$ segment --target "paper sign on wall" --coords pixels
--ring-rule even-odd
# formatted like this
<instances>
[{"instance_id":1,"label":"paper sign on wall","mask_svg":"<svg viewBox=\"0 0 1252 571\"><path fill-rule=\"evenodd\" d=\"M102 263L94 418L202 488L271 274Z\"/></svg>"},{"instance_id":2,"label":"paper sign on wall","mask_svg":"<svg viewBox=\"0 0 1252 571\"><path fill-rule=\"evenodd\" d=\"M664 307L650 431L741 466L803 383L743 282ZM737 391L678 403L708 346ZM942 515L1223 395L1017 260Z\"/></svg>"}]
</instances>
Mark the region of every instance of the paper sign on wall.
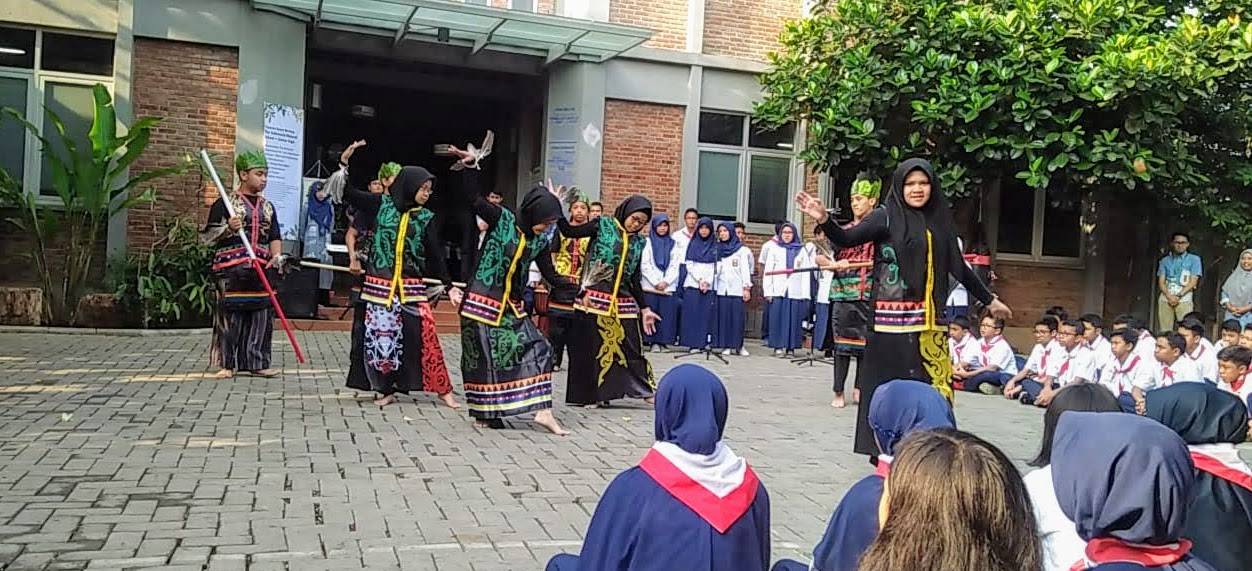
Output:
<instances>
[{"instance_id":1,"label":"paper sign on wall","mask_svg":"<svg viewBox=\"0 0 1252 571\"><path fill-rule=\"evenodd\" d=\"M263 146L268 166L268 181L264 195L275 207L284 240L299 240L304 191L302 172L302 160L304 129L304 111L300 108L266 102L264 106Z\"/></svg>"}]
</instances>

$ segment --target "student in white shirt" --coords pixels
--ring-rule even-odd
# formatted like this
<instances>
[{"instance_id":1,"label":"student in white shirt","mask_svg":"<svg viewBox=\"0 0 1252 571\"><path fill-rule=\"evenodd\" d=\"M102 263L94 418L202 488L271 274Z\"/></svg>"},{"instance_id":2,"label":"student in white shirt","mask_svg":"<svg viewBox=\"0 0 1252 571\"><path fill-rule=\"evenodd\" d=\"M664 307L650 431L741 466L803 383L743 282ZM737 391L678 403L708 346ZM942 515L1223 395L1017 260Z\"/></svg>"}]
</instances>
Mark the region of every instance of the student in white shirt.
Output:
<instances>
[{"instance_id":1,"label":"student in white shirt","mask_svg":"<svg viewBox=\"0 0 1252 571\"><path fill-rule=\"evenodd\" d=\"M1221 324L1220 331L1220 339L1214 343L1214 349L1219 352L1227 347L1236 346L1239 344L1239 337L1243 326L1238 320L1232 319L1228 319Z\"/></svg>"},{"instance_id":2,"label":"student in white shirt","mask_svg":"<svg viewBox=\"0 0 1252 571\"><path fill-rule=\"evenodd\" d=\"M1177 332L1183 336L1186 346L1186 358L1193 362L1204 380L1211 383L1216 383L1218 378L1218 364L1217 353L1212 344L1204 336L1204 327L1202 323L1193 319L1185 319L1178 324Z\"/></svg>"},{"instance_id":3,"label":"student in white shirt","mask_svg":"<svg viewBox=\"0 0 1252 571\"><path fill-rule=\"evenodd\" d=\"M766 295L774 297L769 309L769 332L768 345L777 356L789 355L802 346L804 337L802 325L809 314L811 301L810 284L811 277L807 272L787 275L769 276L775 278L767 287ZM774 252L770 256L765 266L766 273L779 270L813 267L816 262L804 249L799 232L792 223L784 223L779 232L779 241Z\"/></svg>"},{"instance_id":4,"label":"student in white shirt","mask_svg":"<svg viewBox=\"0 0 1252 571\"><path fill-rule=\"evenodd\" d=\"M1103 319L1098 315L1091 312L1080 317L1084 327L1083 341L1092 352L1097 378L1092 380L1099 380L1106 366L1113 358L1110 346L1110 341L1103 336Z\"/></svg>"},{"instance_id":5,"label":"student in white shirt","mask_svg":"<svg viewBox=\"0 0 1252 571\"><path fill-rule=\"evenodd\" d=\"M750 267L751 259L751 251L740 241L731 222L721 222L717 229L717 242L718 256L714 286L717 296L717 312L712 339L712 348L721 349L724 356L739 353L743 356L747 356L747 352L743 349L746 314L746 303L750 300L752 284Z\"/></svg>"},{"instance_id":6,"label":"student in white shirt","mask_svg":"<svg viewBox=\"0 0 1252 571\"><path fill-rule=\"evenodd\" d=\"M762 275L762 292L764 298L761 331L762 340L768 342L769 338L769 326L772 302L782 288L781 284L785 283L785 276L774 276ZM775 268L775 257L782 254L779 239L779 233L782 227L782 222L774 225L774 235L762 244L757 260L763 268L763 272L768 272Z\"/></svg>"},{"instance_id":7,"label":"student in white shirt","mask_svg":"<svg viewBox=\"0 0 1252 571\"><path fill-rule=\"evenodd\" d=\"M1169 386L1177 382L1204 382L1194 362L1185 356L1186 343L1181 334L1169 332L1161 335L1155 339L1155 365L1150 378L1143 387L1136 386L1131 390L1136 413L1143 414L1146 409L1145 397L1148 391Z\"/></svg>"},{"instance_id":8,"label":"student in white shirt","mask_svg":"<svg viewBox=\"0 0 1252 571\"><path fill-rule=\"evenodd\" d=\"M1075 562L1083 560L1086 542L1078 536L1074 524L1060 508L1053 485L1051 469L1052 443L1057 423L1063 413L1068 411L1087 412L1121 412L1117 401L1094 384L1080 384L1067 387L1058 392L1044 415L1040 453L1028 464L1036 469L1023 477L1024 484L1030 497L1041 547L1043 564L1042 571L1069 571Z\"/></svg>"},{"instance_id":9,"label":"student in white shirt","mask_svg":"<svg viewBox=\"0 0 1252 571\"><path fill-rule=\"evenodd\" d=\"M1252 407L1252 380L1248 380L1249 370L1252 365L1252 349L1241 347L1236 345L1222 350L1218 355L1219 365L1220 388L1236 395L1247 406Z\"/></svg>"},{"instance_id":10,"label":"student in white shirt","mask_svg":"<svg viewBox=\"0 0 1252 571\"><path fill-rule=\"evenodd\" d=\"M1037 381L1027 380L1023 382L1023 403L1046 407L1055 395L1056 391L1071 384L1092 382L1095 377L1095 371L1091 351L1082 343L1082 335L1085 329L1081 321L1069 320L1059 326L1057 336L1059 351L1052 355L1041 378Z\"/></svg>"},{"instance_id":11,"label":"student in white shirt","mask_svg":"<svg viewBox=\"0 0 1252 571\"><path fill-rule=\"evenodd\" d=\"M974 338L970 331L971 327L967 317L959 316L951 319L948 324L948 343L950 358L954 371L964 365L969 349L973 344Z\"/></svg>"},{"instance_id":12,"label":"student in white shirt","mask_svg":"<svg viewBox=\"0 0 1252 571\"><path fill-rule=\"evenodd\" d=\"M1046 370L1049 348L1055 340L1056 328L1054 319L1041 319L1033 326L1033 333L1036 343L1023 367L1006 384L1004 390L1005 397L1011 399L1018 399L1022 393L1021 383L1025 380L1038 378Z\"/></svg>"},{"instance_id":13,"label":"student in white shirt","mask_svg":"<svg viewBox=\"0 0 1252 571\"><path fill-rule=\"evenodd\" d=\"M746 226L744 223L736 221L734 224L734 230L740 241L747 247L747 237ZM749 247L747 253L749 260L749 276L754 278L755 274L757 261L755 256ZM745 356L747 355L746 346L740 348L740 354ZM767 319L762 319L762 324L767 323ZM763 331L762 337L764 337L764 328Z\"/></svg>"},{"instance_id":14,"label":"student in white shirt","mask_svg":"<svg viewBox=\"0 0 1252 571\"><path fill-rule=\"evenodd\" d=\"M1137 333L1124 329L1113 333L1110 342L1110 358L1100 375L1099 382L1123 403L1123 409L1127 412L1133 412L1134 408L1130 394L1134 387L1146 387L1150 385L1156 359L1146 362L1136 351Z\"/></svg>"},{"instance_id":15,"label":"student in white shirt","mask_svg":"<svg viewBox=\"0 0 1252 571\"><path fill-rule=\"evenodd\" d=\"M651 345L654 351L662 350L668 346L676 344L678 335L678 316L680 305L680 297L678 276L683 259L679 257L679 247L676 240L671 236L669 216L661 212L652 218L650 231L643 252L640 265L644 295L649 307L661 318L653 334L645 335L645 343ZM681 252L685 256L685 247Z\"/></svg>"},{"instance_id":16,"label":"student in white shirt","mask_svg":"<svg viewBox=\"0 0 1252 571\"><path fill-rule=\"evenodd\" d=\"M987 315L980 320L979 330L981 337L965 350L964 366L954 371L955 376L963 381L963 390L971 392L981 392L988 395L1001 393L1003 387L1018 371L1015 356L1011 346L1002 336L1004 325L1003 319Z\"/></svg>"},{"instance_id":17,"label":"student in white shirt","mask_svg":"<svg viewBox=\"0 0 1252 571\"><path fill-rule=\"evenodd\" d=\"M1142 360L1152 363L1155 359L1155 338L1152 334L1147 326L1141 319L1129 314L1121 314L1115 318L1112 324L1114 332L1124 329L1129 329L1137 333L1138 338L1135 350Z\"/></svg>"},{"instance_id":18,"label":"student in white shirt","mask_svg":"<svg viewBox=\"0 0 1252 571\"><path fill-rule=\"evenodd\" d=\"M1252 349L1252 324L1246 324L1240 334L1238 345Z\"/></svg>"},{"instance_id":19,"label":"student in white shirt","mask_svg":"<svg viewBox=\"0 0 1252 571\"><path fill-rule=\"evenodd\" d=\"M675 242L675 250L673 254L673 259L678 265L679 273L677 279L679 299L681 299L686 282L687 264L687 249L696 231L696 226L700 217L698 211L694 208L687 208L683 215L683 224L671 226L671 233ZM681 332L682 312L682 304L680 303L675 325Z\"/></svg>"},{"instance_id":20,"label":"student in white shirt","mask_svg":"<svg viewBox=\"0 0 1252 571\"><path fill-rule=\"evenodd\" d=\"M828 357L833 355L833 336L831 332L831 289L835 272L828 270L813 273L812 281L815 288L814 295L814 316L813 345L814 349L823 351ZM819 225L813 229L813 241L809 242L805 247L811 257L821 266L823 261L829 262L831 256L830 247Z\"/></svg>"}]
</instances>

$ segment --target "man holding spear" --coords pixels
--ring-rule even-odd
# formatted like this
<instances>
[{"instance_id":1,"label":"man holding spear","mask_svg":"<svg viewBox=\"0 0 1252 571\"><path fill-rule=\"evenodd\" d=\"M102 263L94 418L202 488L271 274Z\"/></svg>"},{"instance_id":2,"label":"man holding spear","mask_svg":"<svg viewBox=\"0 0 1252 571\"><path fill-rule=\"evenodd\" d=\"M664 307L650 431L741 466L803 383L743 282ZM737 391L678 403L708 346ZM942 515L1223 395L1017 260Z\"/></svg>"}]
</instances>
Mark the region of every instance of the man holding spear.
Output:
<instances>
[{"instance_id":1,"label":"man holding spear","mask_svg":"<svg viewBox=\"0 0 1252 571\"><path fill-rule=\"evenodd\" d=\"M230 378L239 370L261 377L275 377L279 373L271 367L273 322L274 314L270 296L259 272L253 265L251 254L265 261L265 269L273 268L282 253L280 230L274 206L260 195L267 184L267 161L261 151L251 150L237 156L234 165L241 183L234 193L221 193L211 208L201 236L202 241L215 247L212 266L218 285L218 306L214 321L210 363L219 369L214 377L221 379Z\"/></svg>"}]
</instances>

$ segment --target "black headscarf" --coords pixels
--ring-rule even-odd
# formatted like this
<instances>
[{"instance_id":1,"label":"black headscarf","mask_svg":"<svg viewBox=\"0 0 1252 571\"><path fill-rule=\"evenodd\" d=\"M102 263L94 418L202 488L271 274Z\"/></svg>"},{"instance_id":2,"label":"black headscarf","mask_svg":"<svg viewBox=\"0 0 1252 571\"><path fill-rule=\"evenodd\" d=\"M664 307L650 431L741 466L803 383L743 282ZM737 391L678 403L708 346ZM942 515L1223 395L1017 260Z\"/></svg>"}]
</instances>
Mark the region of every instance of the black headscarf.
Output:
<instances>
[{"instance_id":1,"label":"black headscarf","mask_svg":"<svg viewBox=\"0 0 1252 571\"><path fill-rule=\"evenodd\" d=\"M536 186L525 194L518 209L517 219L522 231L527 235L533 235L532 226L543 223L549 223L556 220L562 215L563 211L560 201L553 193L543 186Z\"/></svg>"},{"instance_id":2,"label":"black headscarf","mask_svg":"<svg viewBox=\"0 0 1252 571\"><path fill-rule=\"evenodd\" d=\"M427 181L435 178L426 168L415 166L404 166L392 184L389 190L392 201L398 211L404 212L416 207L416 195L419 188Z\"/></svg>"},{"instance_id":3,"label":"black headscarf","mask_svg":"<svg viewBox=\"0 0 1252 571\"><path fill-rule=\"evenodd\" d=\"M889 242L895 248L901 276L911 292L920 293L925 289L927 248L926 231L930 230L933 252L933 286L931 300L936 309L942 308L948 295L948 275L960 264L964 263L957 245L952 214L932 165L925 159L911 158L902 162L893 173L892 182L885 201L888 218ZM930 180L931 192L928 201L920 208L909 207L904 198L904 183L908 175L915 170L925 173Z\"/></svg>"},{"instance_id":4,"label":"black headscarf","mask_svg":"<svg viewBox=\"0 0 1252 571\"><path fill-rule=\"evenodd\" d=\"M628 197L622 201L614 211L614 217L623 225L628 217L635 212L644 212L650 220L652 216L652 204L650 200L642 195L635 194Z\"/></svg>"},{"instance_id":5,"label":"black headscarf","mask_svg":"<svg viewBox=\"0 0 1252 571\"><path fill-rule=\"evenodd\" d=\"M1189 445L1230 443L1235 444L1243 443L1248 433L1247 409L1237 396L1208 383L1179 383L1147 393L1145 399L1145 415L1174 430Z\"/></svg>"}]
</instances>

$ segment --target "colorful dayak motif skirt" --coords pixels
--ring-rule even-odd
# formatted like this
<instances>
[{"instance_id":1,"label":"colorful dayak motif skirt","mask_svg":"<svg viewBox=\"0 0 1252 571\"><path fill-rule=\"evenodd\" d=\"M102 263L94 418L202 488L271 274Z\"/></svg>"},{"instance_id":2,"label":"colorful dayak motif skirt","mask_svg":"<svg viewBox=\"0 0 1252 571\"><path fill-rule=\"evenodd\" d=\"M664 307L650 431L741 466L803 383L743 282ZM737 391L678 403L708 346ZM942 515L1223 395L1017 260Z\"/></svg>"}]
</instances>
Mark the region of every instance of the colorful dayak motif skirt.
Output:
<instances>
[{"instance_id":1,"label":"colorful dayak motif skirt","mask_svg":"<svg viewBox=\"0 0 1252 571\"><path fill-rule=\"evenodd\" d=\"M864 356L858 363L857 385L861 391L858 407L854 451L860 454L875 455L879 453L868 419L868 414L876 389L883 384L892 380L905 379L931 384L951 403L952 391L950 383L952 372L946 345L946 332L933 330L920 332L902 333L886 333L870 331Z\"/></svg>"},{"instance_id":2,"label":"colorful dayak motif skirt","mask_svg":"<svg viewBox=\"0 0 1252 571\"><path fill-rule=\"evenodd\" d=\"M621 319L578 311L574 321L574 330L570 340L570 362L566 400L568 404L588 405L623 398L646 398L654 395L656 384L650 364L642 352L641 318Z\"/></svg>"},{"instance_id":3,"label":"colorful dayak motif skirt","mask_svg":"<svg viewBox=\"0 0 1252 571\"><path fill-rule=\"evenodd\" d=\"M836 301L831 304L831 329L834 334L834 348L837 355L850 356L860 358L865 350L867 333L870 326L870 310L868 301Z\"/></svg>"},{"instance_id":4,"label":"colorful dayak motif skirt","mask_svg":"<svg viewBox=\"0 0 1252 571\"><path fill-rule=\"evenodd\" d=\"M466 398L470 415L477 420L497 419L552 408L552 351L548 342L530 318L518 318L506 310L499 326L493 326L462 317L461 322L462 357L461 364Z\"/></svg>"},{"instance_id":5,"label":"colorful dayak motif skirt","mask_svg":"<svg viewBox=\"0 0 1252 571\"><path fill-rule=\"evenodd\" d=\"M260 371L271 367L273 322L274 312L269 307L247 310L229 310L222 304L214 318L213 334L210 355L211 364L214 368L241 371Z\"/></svg>"},{"instance_id":6,"label":"colorful dayak motif skirt","mask_svg":"<svg viewBox=\"0 0 1252 571\"><path fill-rule=\"evenodd\" d=\"M366 302L364 310L364 334L362 354L370 389L385 395L419 390L443 395L453 389L435 327L433 314L428 303L401 304L395 303L389 306Z\"/></svg>"}]
</instances>

